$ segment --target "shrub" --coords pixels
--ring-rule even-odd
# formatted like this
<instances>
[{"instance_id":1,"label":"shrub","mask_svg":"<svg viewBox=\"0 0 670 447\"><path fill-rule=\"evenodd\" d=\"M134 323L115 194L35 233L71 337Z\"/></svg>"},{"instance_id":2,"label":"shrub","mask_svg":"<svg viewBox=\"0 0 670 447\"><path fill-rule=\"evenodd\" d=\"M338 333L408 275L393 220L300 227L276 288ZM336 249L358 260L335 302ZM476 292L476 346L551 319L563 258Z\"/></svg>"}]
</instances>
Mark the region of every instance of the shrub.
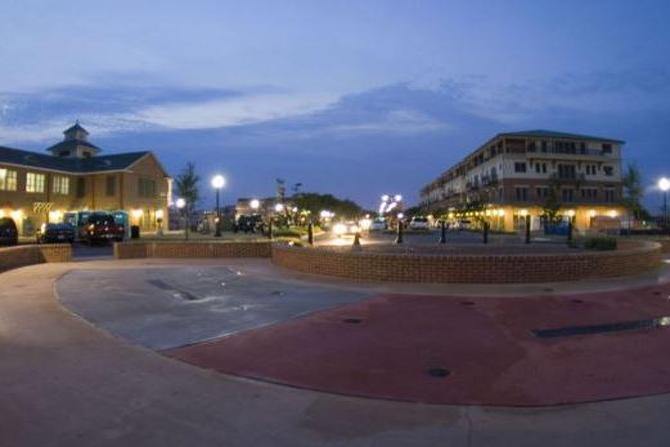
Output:
<instances>
[{"instance_id":1,"label":"shrub","mask_svg":"<svg viewBox=\"0 0 670 447\"><path fill-rule=\"evenodd\" d=\"M617 240L612 237L607 237L601 236L599 237L592 237L585 240L584 244L584 248L590 250L615 250L617 247Z\"/></svg>"}]
</instances>

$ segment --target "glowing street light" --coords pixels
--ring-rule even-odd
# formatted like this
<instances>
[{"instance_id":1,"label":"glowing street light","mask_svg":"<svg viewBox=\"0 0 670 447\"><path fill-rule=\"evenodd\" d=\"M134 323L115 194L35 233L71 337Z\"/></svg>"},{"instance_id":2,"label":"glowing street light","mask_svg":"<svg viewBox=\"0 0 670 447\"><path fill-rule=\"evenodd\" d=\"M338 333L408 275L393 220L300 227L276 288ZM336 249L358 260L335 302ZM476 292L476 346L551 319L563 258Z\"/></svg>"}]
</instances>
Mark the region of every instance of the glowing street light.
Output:
<instances>
[{"instance_id":1,"label":"glowing street light","mask_svg":"<svg viewBox=\"0 0 670 447\"><path fill-rule=\"evenodd\" d=\"M211 183L212 187L216 189L216 211L217 217L216 224L215 237L221 237L221 225L220 202L220 190L224 187L225 183L225 178L221 175L216 175L212 178Z\"/></svg>"},{"instance_id":2,"label":"glowing street light","mask_svg":"<svg viewBox=\"0 0 670 447\"><path fill-rule=\"evenodd\" d=\"M182 209L185 207L186 203L185 199L181 198L178 198L175 203L176 207L181 210Z\"/></svg>"},{"instance_id":3,"label":"glowing street light","mask_svg":"<svg viewBox=\"0 0 670 447\"><path fill-rule=\"evenodd\" d=\"M260 207L260 201L257 199L252 199L249 204L251 208L251 209L256 210Z\"/></svg>"},{"instance_id":4,"label":"glowing street light","mask_svg":"<svg viewBox=\"0 0 670 447\"><path fill-rule=\"evenodd\" d=\"M402 195L398 194L397 193L394 197L394 199L397 203L398 202L402 201Z\"/></svg>"},{"instance_id":5,"label":"glowing street light","mask_svg":"<svg viewBox=\"0 0 670 447\"><path fill-rule=\"evenodd\" d=\"M381 200L384 202L387 202L389 199L390 198L389 195L385 194L381 196Z\"/></svg>"},{"instance_id":6,"label":"glowing street light","mask_svg":"<svg viewBox=\"0 0 670 447\"><path fill-rule=\"evenodd\" d=\"M188 221L185 215L184 211L186 204L186 202L184 198L179 198L175 201L175 205L179 210L182 215L182 217L184 220L184 235L186 240L188 240Z\"/></svg>"},{"instance_id":7,"label":"glowing street light","mask_svg":"<svg viewBox=\"0 0 670 447\"><path fill-rule=\"evenodd\" d=\"M277 203L274 208L275 210L275 212L280 213L284 210L284 205L280 203Z\"/></svg>"},{"instance_id":8,"label":"glowing street light","mask_svg":"<svg viewBox=\"0 0 670 447\"><path fill-rule=\"evenodd\" d=\"M658 187L663 193L664 202L663 203L664 225L667 228L668 220L667 197L667 193L670 188L670 180L664 176L663 178L659 179L658 183Z\"/></svg>"}]
</instances>

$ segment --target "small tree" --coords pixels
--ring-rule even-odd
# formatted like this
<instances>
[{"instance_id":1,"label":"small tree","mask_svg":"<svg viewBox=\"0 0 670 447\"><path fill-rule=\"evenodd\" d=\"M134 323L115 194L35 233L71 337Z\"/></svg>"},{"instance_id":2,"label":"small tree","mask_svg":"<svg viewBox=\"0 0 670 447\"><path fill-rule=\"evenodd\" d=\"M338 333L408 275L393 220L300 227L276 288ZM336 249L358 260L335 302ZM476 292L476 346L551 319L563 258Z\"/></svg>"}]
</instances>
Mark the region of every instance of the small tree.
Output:
<instances>
[{"instance_id":1,"label":"small tree","mask_svg":"<svg viewBox=\"0 0 670 447\"><path fill-rule=\"evenodd\" d=\"M200 178L195 171L195 166L193 162L188 162L186 166L176 178L175 180L175 184L177 195L185 200L190 211L194 210L200 198L199 187Z\"/></svg>"},{"instance_id":2,"label":"small tree","mask_svg":"<svg viewBox=\"0 0 670 447\"><path fill-rule=\"evenodd\" d=\"M634 163L629 163L627 167L625 174L622 179L624 192L623 203L624 206L637 221L643 218L648 214L641 203L644 195L644 188L642 185L642 176L638 166Z\"/></svg>"},{"instance_id":3,"label":"small tree","mask_svg":"<svg viewBox=\"0 0 670 447\"><path fill-rule=\"evenodd\" d=\"M550 179L547 195L542 207L543 211L543 216L547 224L556 224L558 220L558 213L561 207L561 204L559 200L559 194L561 187L561 183L557 176L553 175Z\"/></svg>"},{"instance_id":4,"label":"small tree","mask_svg":"<svg viewBox=\"0 0 670 447\"><path fill-rule=\"evenodd\" d=\"M190 222L189 217L194 211L200 198L199 185L200 179L195 170L195 166L193 162L188 162L186 166L175 179L175 188L178 196L182 198L186 201L186 205L184 211L187 217L187 222Z\"/></svg>"}]
</instances>

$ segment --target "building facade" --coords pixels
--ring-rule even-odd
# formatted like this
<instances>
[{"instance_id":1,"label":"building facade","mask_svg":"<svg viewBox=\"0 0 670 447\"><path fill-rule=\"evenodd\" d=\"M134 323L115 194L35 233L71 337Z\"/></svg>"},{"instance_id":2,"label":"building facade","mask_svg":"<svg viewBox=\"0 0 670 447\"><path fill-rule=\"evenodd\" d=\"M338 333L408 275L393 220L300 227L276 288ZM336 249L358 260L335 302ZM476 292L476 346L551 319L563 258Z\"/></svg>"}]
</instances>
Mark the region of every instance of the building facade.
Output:
<instances>
[{"instance_id":1,"label":"building facade","mask_svg":"<svg viewBox=\"0 0 670 447\"><path fill-rule=\"evenodd\" d=\"M559 204L558 215L566 219L573 219L576 228L583 231L599 226L611 226L617 224L624 213L622 202L622 140L542 130L498 134L471 153L463 160L443 173L421 190L422 205L434 212L455 212L470 203L483 204L483 212L497 229L514 230L530 219L533 229L540 229L549 199Z\"/></svg>"},{"instance_id":2,"label":"building facade","mask_svg":"<svg viewBox=\"0 0 670 447\"><path fill-rule=\"evenodd\" d=\"M154 154L147 151L104 155L100 155L101 149L88 141L88 132L78 123L64 131L64 140L46 149L50 155L0 146L0 216L9 216L15 220L22 235L30 237L43 222L61 222L65 213L77 211L124 211L128 213L131 224L138 225L145 231L157 230L167 216L167 209L171 193L171 179Z\"/></svg>"}]
</instances>

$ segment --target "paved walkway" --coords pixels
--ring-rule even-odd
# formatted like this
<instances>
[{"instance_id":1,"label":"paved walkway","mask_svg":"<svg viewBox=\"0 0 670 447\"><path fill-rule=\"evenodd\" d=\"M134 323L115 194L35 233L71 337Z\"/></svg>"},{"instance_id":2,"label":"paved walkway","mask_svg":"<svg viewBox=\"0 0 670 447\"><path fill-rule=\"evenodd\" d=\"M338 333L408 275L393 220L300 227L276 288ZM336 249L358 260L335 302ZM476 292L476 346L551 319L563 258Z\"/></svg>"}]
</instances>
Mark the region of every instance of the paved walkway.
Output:
<instances>
[{"instance_id":1,"label":"paved walkway","mask_svg":"<svg viewBox=\"0 0 670 447\"><path fill-rule=\"evenodd\" d=\"M106 334L62 308L53 296L54 281L69 270L81 268L113 269L163 264L159 260L120 262L110 261L32 266L1 274L0 298L0 446L184 446L312 446L317 445L350 446L581 446L665 446L670 432L667 422L670 400L668 395L578 405L531 409L423 405L338 396L234 378L179 362ZM227 262L230 267L252 273L283 276L263 261ZM644 278L638 281L646 284L653 278ZM603 287L592 283L587 288ZM182 261L191 265L198 261Z\"/></svg>"}]
</instances>

